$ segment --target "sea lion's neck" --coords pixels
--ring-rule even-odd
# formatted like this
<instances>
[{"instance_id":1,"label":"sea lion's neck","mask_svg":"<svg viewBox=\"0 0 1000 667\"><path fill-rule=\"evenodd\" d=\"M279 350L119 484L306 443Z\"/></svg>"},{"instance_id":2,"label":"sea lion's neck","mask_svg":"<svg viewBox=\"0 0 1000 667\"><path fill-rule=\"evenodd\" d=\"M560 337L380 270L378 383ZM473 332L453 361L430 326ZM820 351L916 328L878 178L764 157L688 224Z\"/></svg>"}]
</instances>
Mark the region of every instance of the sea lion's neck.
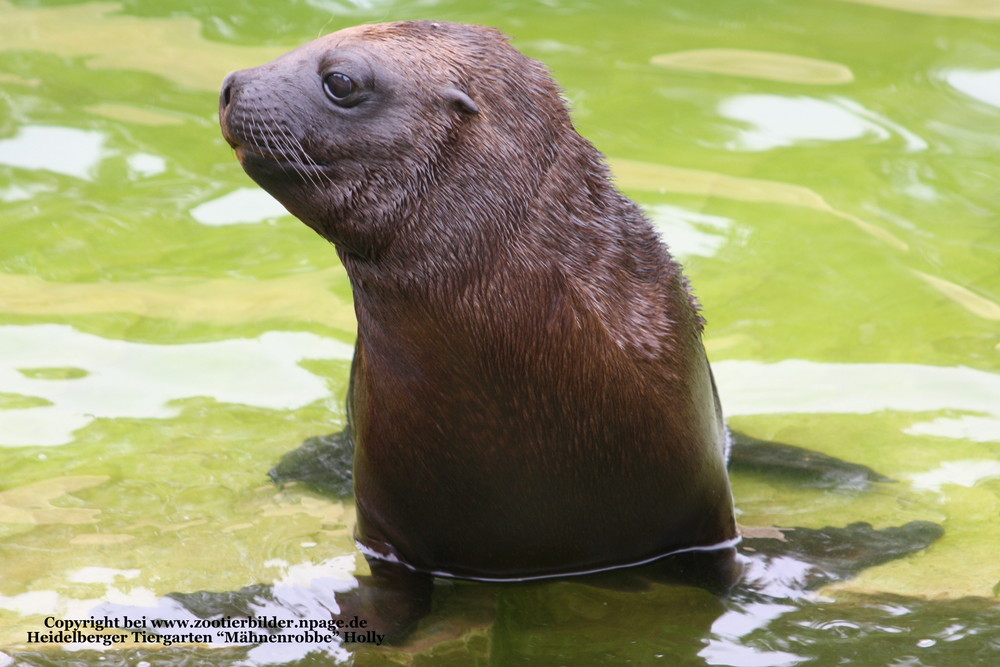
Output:
<instances>
[{"instance_id":1,"label":"sea lion's neck","mask_svg":"<svg viewBox=\"0 0 1000 667\"><path fill-rule=\"evenodd\" d=\"M476 290L487 285L500 265L508 265L518 251L537 255L536 247L549 232L536 228L540 215L535 209L548 164L538 173L518 168L506 178L490 173L487 166L466 160L445 167L433 174L434 183L413 186L429 194L404 200L398 208L375 219L337 224L335 233L323 234L336 245L340 257L352 281L357 297L386 301L394 299L405 301L442 299L446 304L463 295L474 297ZM523 173L533 173L529 179Z\"/></svg>"},{"instance_id":2,"label":"sea lion's neck","mask_svg":"<svg viewBox=\"0 0 1000 667\"><path fill-rule=\"evenodd\" d=\"M432 304L439 301L445 305L461 294L469 294L486 282L500 257L509 253L508 245L516 223L495 221L497 227L505 226L507 231L501 236L488 230L463 231L458 238L451 238L455 231L449 231L448 213L435 211L396 220L390 225L392 232L381 245L366 244L363 239L355 244L335 243L340 259L350 278L356 301L369 302L374 310L380 307L398 308L397 304ZM409 234L411 229L420 229L420 234Z\"/></svg>"},{"instance_id":3,"label":"sea lion's neck","mask_svg":"<svg viewBox=\"0 0 1000 667\"><path fill-rule=\"evenodd\" d=\"M469 171L438 172L433 194L399 216L378 221L383 244L374 255L359 255L340 245L338 251L352 283L361 337L366 337L365 327L391 329L397 337L405 334L399 322L414 323L414 342L426 341L429 335L448 338L455 329L477 321L487 329L512 330L511 320L522 318L529 329L547 316L559 300L598 317L614 341L647 347L653 355L664 332L673 329L663 308L631 308L627 304L674 303L673 318L698 318L677 265L668 258L652 227L633 204L611 187L601 155L576 133L566 133L544 159L534 156L532 170L519 163L509 177L485 176L474 182L473 175L490 171L468 158L451 164ZM606 288L610 283L619 286L613 295ZM478 196L486 191L490 205Z\"/></svg>"}]
</instances>

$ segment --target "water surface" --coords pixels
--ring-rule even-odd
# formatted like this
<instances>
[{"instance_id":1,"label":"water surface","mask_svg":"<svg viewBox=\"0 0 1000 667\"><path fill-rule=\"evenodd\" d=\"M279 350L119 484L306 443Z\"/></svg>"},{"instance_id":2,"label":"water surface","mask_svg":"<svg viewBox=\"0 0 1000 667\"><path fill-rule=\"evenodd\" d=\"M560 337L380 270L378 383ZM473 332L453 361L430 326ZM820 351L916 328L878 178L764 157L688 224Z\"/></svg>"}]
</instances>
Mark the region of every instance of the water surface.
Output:
<instances>
[{"instance_id":1,"label":"water surface","mask_svg":"<svg viewBox=\"0 0 1000 667\"><path fill-rule=\"evenodd\" d=\"M265 474L283 452L340 426L355 324L347 279L330 246L254 187L220 137L214 112L219 81L232 69L258 64L325 32L365 21L432 18L492 24L511 34L517 47L548 64L571 100L578 129L608 155L621 186L644 206L686 266L708 318L707 340L726 410L740 429L865 464L897 480L866 492L823 490L738 474L733 481L742 524L820 527L864 520L880 527L927 519L944 525L946 535L926 552L876 568L808 598L728 606L700 590L659 588L641 593L597 590L572 582L488 591L456 585L408 651L363 650L354 662L538 664L616 662L731 665L868 664L990 664L1000 648L1000 270L1000 4L992 0L711 1L473 2L225 1L198 7L175 1L81 2L0 0L0 569L0 647L30 664L69 664L67 654L18 654L46 616L81 618L101 602L145 606L170 591L232 590L259 582L345 582L365 568L351 540L354 508L296 487L277 489ZM79 664L282 662L295 656L267 650L185 648L159 651L131 647L102 654L73 653Z\"/></svg>"}]
</instances>

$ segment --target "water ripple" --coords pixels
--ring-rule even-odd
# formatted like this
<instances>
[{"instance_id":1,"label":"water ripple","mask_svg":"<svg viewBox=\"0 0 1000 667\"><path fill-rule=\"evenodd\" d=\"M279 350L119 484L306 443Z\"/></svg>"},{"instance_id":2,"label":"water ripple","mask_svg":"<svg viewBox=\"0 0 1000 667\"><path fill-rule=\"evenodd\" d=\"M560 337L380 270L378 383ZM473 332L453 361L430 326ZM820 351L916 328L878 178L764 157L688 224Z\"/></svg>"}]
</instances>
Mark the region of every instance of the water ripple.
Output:
<instances>
[{"instance_id":1,"label":"water ripple","mask_svg":"<svg viewBox=\"0 0 1000 667\"><path fill-rule=\"evenodd\" d=\"M889 140L895 134L903 138L906 151L913 152L927 149L928 143L907 129L849 99L838 97L826 100L803 96L787 96L764 94L746 94L727 98L720 104L719 111L721 115L748 125L726 146L733 150L762 151L814 141L844 141L872 137L881 141Z\"/></svg>"},{"instance_id":2,"label":"water ripple","mask_svg":"<svg viewBox=\"0 0 1000 667\"><path fill-rule=\"evenodd\" d=\"M72 433L97 418L170 418L181 412L171 401L189 397L209 396L219 401L278 409L294 409L328 396L325 381L298 365L304 359L351 359L353 346L305 332L267 332L256 338L173 345L156 345L107 339L81 332L67 325L52 325L0 326L0 393L37 397L48 402L31 407L0 410L0 445L61 445L72 441ZM81 369L84 373L67 373L57 380L37 371L44 368Z\"/></svg>"}]
</instances>

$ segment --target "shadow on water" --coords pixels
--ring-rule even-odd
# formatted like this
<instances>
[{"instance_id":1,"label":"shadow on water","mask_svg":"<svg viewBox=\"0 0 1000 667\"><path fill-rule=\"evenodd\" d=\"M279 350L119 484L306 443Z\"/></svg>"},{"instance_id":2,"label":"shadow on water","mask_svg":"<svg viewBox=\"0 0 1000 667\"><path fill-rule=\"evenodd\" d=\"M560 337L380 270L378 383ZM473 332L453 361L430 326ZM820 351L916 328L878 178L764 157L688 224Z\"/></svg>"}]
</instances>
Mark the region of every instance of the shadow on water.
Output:
<instances>
[{"instance_id":1,"label":"shadow on water","mask_svg":"<svg viewBox=\"0 0 1000 667\"><path fill-rule=\"evenodd\" d=\"M166 667L174 665L321 665L347 661L357 665L382 664L444 665L485 664L554 664L572 658L573 664L648 664L662 658L674 665L829 665L834 664L903 665L989 664L1000 646L1000 607L995 600L977 598L937 601L891 596L848 596L835 600L718 599L699 589L667 586L644 592L609 592L568 581L542 585L517 585L495 590L493 600L468 599L467 586L441 585L436 617L404 647L383 647L351 653L331 647L311 647L299 653L283 649L284 659L276 657L282 645L234 646L212 649L182 646L146 650L29 652L12 653L13 664L43 667L89 667L93 665ZM440 616L450 610L466 614L461 628Z\"/></svg>"},{"instance_id":2,"label":"shadow on water","mask_svg":"<svg viewBox=\"0 0 1000 667\"><path fill-rule=\"evenodd\" d=\"M976 598L938 601L895 596L841 595L835 601L800 591L790 597L759 590L752 581L721 597L694 586L647 584L639 590L620 590L635 581L630 574L625 582L564 580L545 583L496 585L441 581L435 585L433 611L404 645L372 647L361 644L278 644L280 632L267 633L270 641L247 646L223 646L211 649L185 646L100 652L96 651L17 652L11 664L39 666L147 665L234 665L410 664L414 665L523 664L648 664L662 658L674 665L802 665L855 664L944 665L961 657L965 664L986 664L1000 646L1000 607L995 600ZM262 618L267 616L317 618L332 612L312 590L276 592L262 586L233 604ZM789 556L767 562L773 589L797 578L810 564ZM189 621L197 616L166 597L158 608L141 611Z\"/></svg>"},{"instance_id":3,"label":"shadow on water","mask_svg":"<svg viewBox=\"0 0 1000 667\"><path fill-rule=\"evenodd\" d=\"M395 614L412 614L413 620L395 639L370 628L364 618L344 613L344 600L363 595L382 580L363 576L364 584L319 578L300 584L256 585L232 592L175 593L160 599L154 608L103 604L91 611L94 617L142 619L146 635L156 648L98 652L17 652L12 665L305 665L347 662L354 664L467 664L471 660L493 664L618 663L669 659L671 664L776 665L824 664L849 654L863 657L868 664L935 664L942 651L953 657L958 650L976 659L1000 643L1000 605L984 599L931 601L914 598L848 594L829 599L815 592L825 585L848 579L862 570L926 549L943 534L941 526L918 520L902 526L876 529L863 521L839 528L746 528L739 550L677 554L644 566L570 578L512 584L435 580L432 593L389 586L388 597L378 598ZM737 435L732 460L734 468L782 481L852 492L891 481L871 469L805 450ZM309 440L283 458L271 474L278 483L300 482L326 495L342 497L351 494L351 439L341 433ZM191 631L215 648L169 645Z\"/></svg>"}]
</instances>

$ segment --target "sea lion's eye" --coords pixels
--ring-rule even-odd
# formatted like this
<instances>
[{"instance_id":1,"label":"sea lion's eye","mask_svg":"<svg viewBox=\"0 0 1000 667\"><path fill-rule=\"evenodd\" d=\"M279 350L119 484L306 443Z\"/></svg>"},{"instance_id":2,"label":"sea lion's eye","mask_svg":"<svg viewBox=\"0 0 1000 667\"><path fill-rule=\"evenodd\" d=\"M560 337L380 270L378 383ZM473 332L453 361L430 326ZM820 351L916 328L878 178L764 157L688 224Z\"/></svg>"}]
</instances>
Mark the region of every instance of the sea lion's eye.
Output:
<instances>
[{"instance_id":1,"label":"sea lion's eye","mask_svg":"<svg viewBox=\"0 0 1000 667\"><path fill-rule=\"evenodd\" d=\"M338 72L333 72L324 76L323 83L324 91L329 98L335 103L339 105L344 104L356 88L354 81L345 74Z\"/></svg>"}]
</instances>

